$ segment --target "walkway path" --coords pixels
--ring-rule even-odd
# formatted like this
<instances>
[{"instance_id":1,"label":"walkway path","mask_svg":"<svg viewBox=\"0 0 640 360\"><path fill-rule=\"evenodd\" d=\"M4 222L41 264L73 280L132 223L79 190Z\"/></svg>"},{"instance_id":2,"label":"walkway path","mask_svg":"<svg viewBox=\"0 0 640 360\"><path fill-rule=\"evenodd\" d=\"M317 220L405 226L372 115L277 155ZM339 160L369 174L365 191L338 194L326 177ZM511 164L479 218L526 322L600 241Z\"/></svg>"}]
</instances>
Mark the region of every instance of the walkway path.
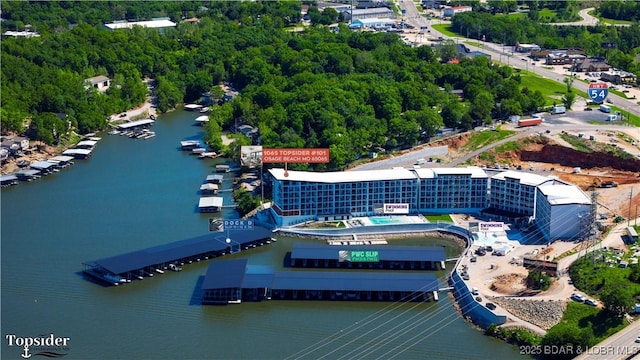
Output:
<instances>
[{"instance_id":1,"label":"walkway path","mask_svg":"<svg viewBox=\"0 0 640 360\"><path fill-rule=\"evenodd\" d=\"M596 8L586 8L588 9L583 9L579 11L579 15L583 20L573 22L555 23L549 23L549 25L562 26L579 26L596 25L599 23L599 19L590 15L589 12L593 11Z\"/></svg>"}]
</instances>

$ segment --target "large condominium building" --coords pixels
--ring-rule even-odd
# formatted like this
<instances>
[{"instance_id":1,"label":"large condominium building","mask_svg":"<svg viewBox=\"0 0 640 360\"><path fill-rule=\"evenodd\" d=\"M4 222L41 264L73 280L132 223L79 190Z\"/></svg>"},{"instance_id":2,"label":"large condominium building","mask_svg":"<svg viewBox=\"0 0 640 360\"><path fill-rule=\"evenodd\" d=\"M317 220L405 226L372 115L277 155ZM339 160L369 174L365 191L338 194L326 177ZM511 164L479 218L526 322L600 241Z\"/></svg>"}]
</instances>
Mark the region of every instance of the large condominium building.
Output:
<instances>
[{"instance_id":1,"label":"large condominium building","mask_svg":"<svg viewBox=\"0 0 640 360\"><path fill-rule=\"evenodd\" d=\"M554 181L552 178L530 173L515 171L506 171L497 174L491 177L490 186L490 207L487 212L514 218L515 217L533 217L535 209L535 200L536 188L545 182Z\"/></svg>"},{"instance_id":2,"label":"large condominium building","mask_svg":"<svg viewBox=\"0 0 640 360\"><path fill-rule=\"evenodd\" d=\"M558 182L547 182L536 188L536 218L535 223L543 238L547 240L564 239L576 240L581 239L589 235L589 230L591 225L594 220L592 214L591 201L578 187Z\"/></svg>"},{"instance_id":3,"label":"large condominium building","mask_svg":"<svg viewBox=\"0 0 640 360\"><path fill-rule=\"evenodd\" d=\"M485 171L477 167L460 168L421 168L413 169L397 168L385 170L330 172L326 173L270 169L273 185L273 201L271 210L278 226L287 226L313 220L343 220L353 217L379 215L386 204L402 204L407 206L410 213L452 213L475 214L485 210L497 211L510 218L520 218L535 219L543 237L547 240L578 238L583 232L579 226L592 201L578 188L550 177L514 171L501 172L490 179Z\"/></svg>"}]
</instances>

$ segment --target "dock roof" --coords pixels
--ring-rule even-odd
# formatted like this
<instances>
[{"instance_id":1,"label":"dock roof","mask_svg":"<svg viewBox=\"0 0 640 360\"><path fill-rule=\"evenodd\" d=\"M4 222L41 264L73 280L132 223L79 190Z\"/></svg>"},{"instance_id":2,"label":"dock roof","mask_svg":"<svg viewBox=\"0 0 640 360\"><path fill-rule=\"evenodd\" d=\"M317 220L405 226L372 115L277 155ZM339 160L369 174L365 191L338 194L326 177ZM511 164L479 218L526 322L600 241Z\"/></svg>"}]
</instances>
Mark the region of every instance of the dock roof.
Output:
<instances>
[{"instance_id":1,"label":"dock roof","mask_svg":"<svg viewBox=\"0 0 640 360\"><path fill-rule=\"evenodd\" d=\"M56 156L48 160L48 161L55 162L68 162L73 160L75 158L71 156L58 155L60 156Z\"/></svg>"},{"instance_id":2,"label":"dock roof","mask_svg":"<svg viewBox=\"0 0 640 360\"><path fill-rule=\"evenodd\" d=\"M235 260L213 261L209 266L201 286L203 290L213 289L236 288L245 288L249 289L262 288L270 288L273 282L274 270L272 266L256 265L247 265L248 259L233 259Z\"/></svg>"},{"instance_id":3,"label":"dock roof","mask_svg":"<svg viewBox=\"0 0 640 360\"><path fill-rule=\"evenodd\" d=\"M339 251L378 251L380 261L446 261L446 256L443 247L402 246L382 245L370 245L356 246L352 245L342 246L319 244L295 243L290 254L292 259L320 259L339 260Z\"/></svg>"},{"instance_id":4,"label":"dock roof","mask_svg":"<svg viewBox=\"0 0 640 360\"><path fill-rule=\"evenodd\" d=\"M208 182L221 182L224 178L224 176L219 174L214 174L210 175L207 175L206 180Z\"/></svg>"},{"instance_id":5,"label":"dock roof","mask_svg":"<svg viewBox=\"0 0 640 360\"><path fill-rule=\"evenodd\" d=\"M238 260L218 261L212 261L208 268L201 286L204 289L241 288L247 265L248 259L236 259Z\"/></svg>"},{"instance_id":6,"label":"dock roof","mask_svg":"<svg viewBox=\"0 0 640 360\"><path fill-rule=\"evenodd\" d=\"M15 173L17 177L24 176L26 177L33 176L40 174L41 172L40 170L32 169L22 169Z\"/></svg>"},{"instance_id":7,"label":"dock roof","mask_svg":"<svg viewBox=\"0 0 640 360\"><path fill-rule=\"evenodd\" d=\"M10 174L6 174L8 175L0 175L0 182L12 181L17 180L17 176Z\"/></svg>"},{"instance_id":8,"label":"dock roof","mask_svg":"<svg viewBox=\"0 0 640 360\"><path fill-rule=\"evenodd\" d=\"M91 140L82 140L84 141L80 141L76 146L81 147L94 147L98 142L99 141Z\"/></svg>"},{"instance_id":9,"label":"dock roof","mask_svg":"<svg viewBox=\"0 0 640 360\"><path fill-rule=\"evenodd\" d=\"M418 291L425 292L438 290L439 286L437 278L435 274L425 273L399 273L377 272L347 272L303 271L282 271L274 273L272 289L277 290L322 290L361 291L401 291L414 292Z\"/></svg>"},{"instance_id":10,"label":"dock roof","mask_svg":"<svg viewBox=\"0 0 640 360\"><path fill-rule=\"evenodd\" d=\"M275 290L317 290L340 291L396 291L419 292L435 291L439 289L438 279L435 274L427 273L405 273L346 271L341 272L323 271L283 271L273 272L273 268L266 266L255 266L247 265L247 259L234 259L236 260L215 261L210 264L201 286L203 290L229 288L271 288Z\"/></svg>"},{"instance_id":11,"label":"dock roof","mask_svg":"<svg viewBox=\"0 0 640 360\"><path fill-rule=\"evenodd\" d=\"M214 232L203 235L145 249L105 258L85 263L90 266L99 266L114 274L121 274L151 266L172 262L177 260L211 252L224 250L229 246L226 242L227 232ZM234 231L230 233L230 238L236 243L250 243L257 240L270 238L272 233L270 229L258 226L252 230L240 231Z\"/></svg>"},{"instance_id":12,"label":"dock roof","mask_svg":"<svg viewBox=\"0 0 640 360\"><path fill-rule=\"evenodd\" d=\"M31 164L30 165L31 168L38 169L43 169L45 170L50 168L55 165L54 163L46 161L38 161Z\"/></svg>"},{"instance_id":13,"label":"dock roof","mask_svg":"<svg viewBox=\"0 0 640 360\"><path fill-rule=\"evenodd\" d=\"M91 154L92 150L90 149L78 149L76 148L72 149L64 150L63 155L68 155L72 156L77 154L78 155L87 155Z\"/></svg>"},{"instance_id":14,"label":"dock roof","mask_svg":"<svg viewBox=\"0 0 640 360\"><path fill-rule=\"evenodd\" d=\"M154 123L156 121L149 119L145 119L141 120L133 121L126 123L117 125L118 130L124 130L139 126L150 125Z\"/></svg>"},{"instance_id":15,"label":"dock roof","mask_svg":"<svg viewBox=\"0 0 640 360\"><path fill-rule=\"evenodd\" d=\"M222 207L223 205L223 198L221 197L210 196L208 197L201 197L199 201L199 206L200 208L207 207Z\"/></svg>"}]
</instances>

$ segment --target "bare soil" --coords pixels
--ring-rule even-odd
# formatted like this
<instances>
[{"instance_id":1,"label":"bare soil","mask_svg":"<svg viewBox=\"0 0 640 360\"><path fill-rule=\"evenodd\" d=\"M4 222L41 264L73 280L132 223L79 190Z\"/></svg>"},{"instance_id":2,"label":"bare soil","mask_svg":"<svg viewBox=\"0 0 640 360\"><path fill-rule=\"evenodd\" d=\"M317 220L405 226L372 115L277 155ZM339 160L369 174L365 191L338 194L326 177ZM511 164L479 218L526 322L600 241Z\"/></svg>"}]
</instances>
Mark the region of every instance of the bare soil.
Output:
<instances>
[{"instance_id":1,"label":"bare soil","mask_svg":"<svg viewBox=\"0 0 640 360\"><path fill-rule=\"evenodd\" d=\"M522 293L527 291L526 282L525 284L526 277L521 274L503 274L505 275L500 275L495 278L490 286L491 290L502 294L509 295L521 295Z\"/></svg>"}]
</instances>

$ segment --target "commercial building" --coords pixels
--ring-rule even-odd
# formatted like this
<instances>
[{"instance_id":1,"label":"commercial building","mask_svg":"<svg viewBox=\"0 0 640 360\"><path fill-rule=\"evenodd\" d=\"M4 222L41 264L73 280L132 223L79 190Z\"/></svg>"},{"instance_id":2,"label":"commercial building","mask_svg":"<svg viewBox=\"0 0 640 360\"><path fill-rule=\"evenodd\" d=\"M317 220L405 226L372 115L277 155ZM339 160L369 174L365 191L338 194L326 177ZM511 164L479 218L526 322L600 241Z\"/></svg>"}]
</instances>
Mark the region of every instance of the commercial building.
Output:
<instances>
[{"instance_id":1,"label":"commercial building","mask_svg":"<svg viewBox=\"0 0 640 360\"><path fill-rule=\"evenodd\" d=\"M398 168L382 170L321 173L275 169L269 169L273 184L273 202L270 210L278 226L288 226L308 221L346 220L355 217L379 215L387 213L387 204L402 204L409 214L440 214L445 213L482 214L494 217L505 218L509 221L534 221L541 234L546 240L582 238L586 235L579 226L590 218L591 199L577 187L554 178L516 171L504 171L490 178L483 169L476 167L460 168Z\"/></svg>"},{"instance_id":2,"label":"commercial building","mask_svg":"<svg viewBox=\"0 0 640 360\"><path fill-rule=\"evenodd\" d=\"M117 21L112 22L114 23L105 24L104 27L110 30L125 29L130 29L137 26L148 28L153 28L160 29L172 27L176 27L176 23L169 20L169 18L159 18L146 21L140 21L130 22L125 20Z\"/></svg>"},{"instance_id":3,"label":"commercial building","mask_svg":"<svg viewBox=\"0 0 640 360\"><path fill-rule=\"evenodd\" d=\"M472 11L472 7L470 6L454 6L456 7L451 7L443 9L443 16L446 17L452 17L456 14L464 12L468 12Z\"/></svg>"},{"instance_id":4,"label":"commercial building","mask_svg":"<svg viewBox=\"0 0 640 360\"><path fill-rule=\"evenodd\" d=\"M353 21L350 25L351 28L370 29L389 29L395 26L396 22L392 19L386 18L365 18L363 19L358 19Z\"/></svg>"},{"instance_id":5,"label":"commercial building","mask_svg":"<svg viewBox=\"0 0 640 360\"><path fill-rule=\"evenodd\" d=\"M343 17L346 20L351 20L353 21L361 19L386 18L386 19L394 17L393 11L385 7L376 7L378 8L356 9L346 9L342 11Z\"/></svg>"}]
</instances>

